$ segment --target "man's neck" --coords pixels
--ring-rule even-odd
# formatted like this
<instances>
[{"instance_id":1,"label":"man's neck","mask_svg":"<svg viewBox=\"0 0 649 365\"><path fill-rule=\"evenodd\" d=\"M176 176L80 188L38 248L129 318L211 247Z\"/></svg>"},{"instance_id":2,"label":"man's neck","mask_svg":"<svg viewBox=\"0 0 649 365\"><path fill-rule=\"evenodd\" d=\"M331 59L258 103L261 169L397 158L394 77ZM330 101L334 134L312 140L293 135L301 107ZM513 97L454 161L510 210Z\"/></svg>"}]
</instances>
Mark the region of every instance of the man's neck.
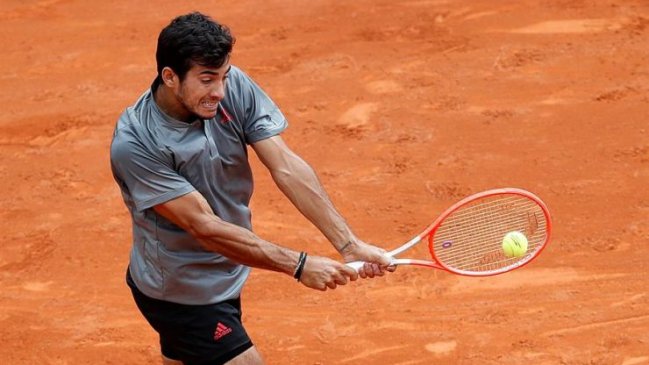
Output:
<instances>
[{"instance_id":1,"label":"man's neck","mask_svg":"<svg viewBox=\"0 0 649 365\"><path fill-rule=\"evenodd\" d=\"M179 105L174 95L163 85L159 85L153 92L153 96L154 100L159 108L166 114L171 117L179 121L189 123L196 119L194 115L189 114L184 111L180 110Z\"/></svg>"}]
</instances>

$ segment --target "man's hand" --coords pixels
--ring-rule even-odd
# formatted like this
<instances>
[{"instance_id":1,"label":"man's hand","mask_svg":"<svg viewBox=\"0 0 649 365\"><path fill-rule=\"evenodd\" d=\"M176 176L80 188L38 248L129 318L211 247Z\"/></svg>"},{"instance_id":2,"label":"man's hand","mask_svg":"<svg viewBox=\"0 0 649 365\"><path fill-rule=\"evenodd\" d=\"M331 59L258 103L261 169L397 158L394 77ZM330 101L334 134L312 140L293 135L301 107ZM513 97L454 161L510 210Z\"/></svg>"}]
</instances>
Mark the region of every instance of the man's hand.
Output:
<instances>
[{"instance_id":1,"label":"man's hand","mask_svg":"<svg viewBox=\"0 0 649 365\"><path fill-rule=\"evenodd\" d=\"M339 285L344 285L351 281L357 280L359 275L356 271L347 265L338 262L325 257L313 256L307 256L299 281L307 287L324 291L328 288L334 289Z\"/></svg>"},{"instance_id":2,"label":"man's hand","mask_svg":"<svg viewBox=\"0 0 649 365\"><path fill-rule=\"evenodd\" d=\"M395 271L396 267L390 265L390 257L386 255L386 250L366 243L359 240L351 241L344 245L340 252L346 262L361 261L366 263L359 269L358 273L361 278L372 278L376 276L383 276L387 270L387 272L391 272Z\"/></svg>"}]
</instances>

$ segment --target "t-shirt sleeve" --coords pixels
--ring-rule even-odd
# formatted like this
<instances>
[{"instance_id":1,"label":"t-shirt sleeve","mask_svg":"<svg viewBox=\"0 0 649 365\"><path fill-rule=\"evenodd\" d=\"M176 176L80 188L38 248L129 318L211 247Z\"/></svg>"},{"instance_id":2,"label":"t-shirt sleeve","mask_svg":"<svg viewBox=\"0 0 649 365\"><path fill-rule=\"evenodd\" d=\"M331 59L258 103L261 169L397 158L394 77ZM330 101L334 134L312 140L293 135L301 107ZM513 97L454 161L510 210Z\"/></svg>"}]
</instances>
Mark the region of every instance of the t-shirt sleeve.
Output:
<instances>
[{"instance_id":1,"label":"t-shirt sleeve","mask_svg":"<svg viewBox=\"0 0 649 365\"><path fill-rule=\"evenodd\" d=\"M258 84L242 71L233 67L232 72L233 92L236 99L235 112L238 118L242 121L244 134L246 143L250 144L279 134L287 128L288 124L287 120L278 107L271 99L261 88Z\"/></svg>"},{"instance_id":2,"label":"t-shirt sleeve","mask_svg":"<svg viewBox=\"0 0 649 365\"><path fill-rule=\"evenodd\" d=\"M124 138L115 138L112 144L110 152L111 158L111 167L115 178L139 212L162 203L172 200L195 190L193 186L183 177L179 174L165 161L163 156L156 156L135 140Z\"/></svg>"}]
</instances>

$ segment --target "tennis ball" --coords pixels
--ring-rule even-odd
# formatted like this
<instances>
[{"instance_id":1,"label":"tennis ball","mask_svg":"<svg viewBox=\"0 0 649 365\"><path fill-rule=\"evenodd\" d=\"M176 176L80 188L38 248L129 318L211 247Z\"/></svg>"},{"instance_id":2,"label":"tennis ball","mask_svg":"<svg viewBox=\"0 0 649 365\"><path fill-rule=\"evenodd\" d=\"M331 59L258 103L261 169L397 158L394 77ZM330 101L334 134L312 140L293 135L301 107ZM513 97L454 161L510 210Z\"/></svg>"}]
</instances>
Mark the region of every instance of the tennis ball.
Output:
<instances>
[{"instance_id":1,"label":"tennis ball","mask_svg":"<svg viewBox=\"0 0 649 365\"><path fill-rule=\"evenodd\" d=\"M527 252L528 246L528 241L525 235L518 231L513 231L507 233L504 237L502 243L502 248L506 257L510 258L517 257L521 257Z\"/></svg>"}]
</instances>

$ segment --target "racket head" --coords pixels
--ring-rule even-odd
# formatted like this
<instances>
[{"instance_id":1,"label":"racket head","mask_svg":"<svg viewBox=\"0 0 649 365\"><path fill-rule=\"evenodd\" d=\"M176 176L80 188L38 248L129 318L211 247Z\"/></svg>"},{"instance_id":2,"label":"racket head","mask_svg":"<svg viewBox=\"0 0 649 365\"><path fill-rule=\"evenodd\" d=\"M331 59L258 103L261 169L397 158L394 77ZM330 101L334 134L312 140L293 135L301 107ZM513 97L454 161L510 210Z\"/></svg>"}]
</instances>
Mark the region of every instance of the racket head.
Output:
<instances>
[{"instance_id":1,"label":"racket head","mask_svg":"<svg viewBox=\"0 0 649 365\"><path fill-rule=\"evenodd\" d=\"M437 218L426 231L429 250L434 262L438 263L443 269L457 274L471 276L487 276L499 274L524 266L538 256L550 240L551 224L549 211L541 199L527 191L515 188L503 188L490 190L475 194L460 201L449 208ZM527 251L521 257L506 257L502 247L502 242L505 235L513 231L519 231L527 237L528 243Z\"/></svg>"}]
</instances>

